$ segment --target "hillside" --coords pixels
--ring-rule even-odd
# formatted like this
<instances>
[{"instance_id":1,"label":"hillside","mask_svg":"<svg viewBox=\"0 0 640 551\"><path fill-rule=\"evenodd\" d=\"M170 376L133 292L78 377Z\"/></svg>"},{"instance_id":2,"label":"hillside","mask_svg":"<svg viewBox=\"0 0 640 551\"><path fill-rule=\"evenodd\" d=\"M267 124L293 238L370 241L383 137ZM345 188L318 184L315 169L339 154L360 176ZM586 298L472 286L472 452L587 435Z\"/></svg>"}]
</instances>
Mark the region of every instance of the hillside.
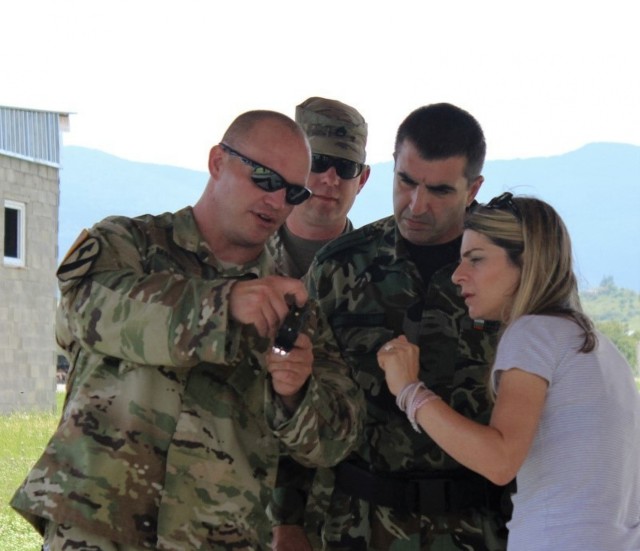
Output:
<instances>
[{"instance_id":1,"label":"hillside","mask_svg":"<svg viewBox=\"0 0 640 551\"><path fill-rule=\"evenodd\" d=\"M635 331L640 341L640 294L627 289L622 289L616 286L612 278L606 278L599 287L581 293L581 299L583 307L593 319L599 322L615 321L624 325L631 331Z\"/></svg>"},{"instance_id":2,"label":"hillside","mask_svg":"<svg viewBox=\"0 0 640 551\"><path fill-rule=\"evenodd\" d=\"M594 321L597 327L612 340L629 362L637 376L640 376L640 364L638 355L640 354L640 293L636 293L627 289L622 289L616 286L612 278L606 278L599 287L580 294L583 307L587 313Z\"/></svg>"}]
</instances>

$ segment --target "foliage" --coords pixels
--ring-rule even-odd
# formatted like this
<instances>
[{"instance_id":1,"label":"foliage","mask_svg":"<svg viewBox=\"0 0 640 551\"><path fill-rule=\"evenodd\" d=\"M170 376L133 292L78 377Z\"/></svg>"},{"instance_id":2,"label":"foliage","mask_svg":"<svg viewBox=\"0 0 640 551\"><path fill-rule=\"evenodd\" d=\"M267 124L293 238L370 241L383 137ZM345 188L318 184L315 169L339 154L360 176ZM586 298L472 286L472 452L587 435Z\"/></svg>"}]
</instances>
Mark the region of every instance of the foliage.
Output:
<instances>
[{"instance_id":1,"label":"foliage","mask_svg":"<svg viewBox=\"0 0 640 551\"><path fill-rule=\"evenodd\" d=\"M638 348L640 344L640 294L628 289L619 288L615 284L612 277L605 277L599 287L581 294L581 301L584 309L593 320L599 330L603 332L614 343L629 362L636 374L640 376L640 369L638 363Z\"/></svg>"},{"instance_id":2,"label":"foliage","mask_svg":"<svg viewBox=\"0 0 640 551\"><path fill-rule=\"evenodd\" d=\"M638 368L638 361L637 352L639 340L638 334L631 334L626 324L621 323L617 321L605 321L603 322L596 322L596 327L610 339L616 346L632 367L636 375L640 375Z\"/></svg>"},{"instance_id":3,"label":"foliage","mask_svg":"<svg viewBox=\"0 0 640 551\"><path fill-rule=\"evenodd\" d=\"M614 282L612 277L605 277L597 288L581 293L581 301L586 312L597 322L616 321L627 325L630 331L640 334L640 294L631 290L617 287Z\"/></svg>"},{"instance_id":4,"label":"foliage","mask_svg":"<svg viewBox=\"0 0 640 551\"><path fill-rule=\"evenodd\" d=\"M44 412L18 413L0 417L0 475L0 551L40 551L42 543L41 538L29 523L9 507L8 503L13 494L44 449L58 422L62 407L63 393L57 393L57 413Z\"/></svg>"}]
</instances>

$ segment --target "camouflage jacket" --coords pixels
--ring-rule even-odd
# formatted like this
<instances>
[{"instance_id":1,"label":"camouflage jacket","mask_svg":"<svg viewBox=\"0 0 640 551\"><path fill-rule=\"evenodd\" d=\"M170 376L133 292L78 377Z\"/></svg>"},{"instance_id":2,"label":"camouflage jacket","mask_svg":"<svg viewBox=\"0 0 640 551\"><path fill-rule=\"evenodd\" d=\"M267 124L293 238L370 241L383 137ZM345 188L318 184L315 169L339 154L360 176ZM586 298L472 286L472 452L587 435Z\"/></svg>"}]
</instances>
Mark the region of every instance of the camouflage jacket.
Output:
<instances>
[{"instance_id":1,"label":"camouflage jacket","mask_svg":"<svg viewBox=\"0 0 640 551\"><path fill-rule=\"evenodd\" d=\"M426 472L436 470L456 469L460 466L442 451L430 438L413 430L405 414L400 411L386 385L383 372L378 365L376 354L379 348L391 338L404 334L421 349L419 379L465 417L487 424L490 416L491 404L486 386L489 366L493 360L495 345L495 332L485 331L482 324L475 323L468 317L466 306L451 278L455 264L445 266L435 273L427 287L404 249L392 216L364 227L329 244L317 257L309 272L309 294L317 299L333 330L343 355L355 372L355 376L366 397L367 413L364 437L353 457L363 460L375 472Z\"/></svg>"},{"instance_id":2,"label":"camouflage jacket","mask_svg":"<svg viewBox=\"0 0 640 551\"><path fill-rule=\"evenodd\" d=\"M10 503L41 530L43 518L77 525L118 542L158 549L267 549L271 530L264 511L273 486L279 453L290 454L306 465L330 465L342 459L353 447L361 426L363 410L360 394L340 356L331 332L319 311L313 335L315 364L302 402L294 413L288 416L271 389L263 358L271 343L258 337L253 327L234 322L228 315L228 296L234 281L275 273L272 258L265 252L254 264L233 267L219 263L199 235L190 207L176 213L135 218L110 217L82 235L58 269L61 297L56 329L57 340L69 357L71 366L63 415L56 433Z\"/></svg>"},{"instance_id":3,"label":"camouflage jacket","mask_svg":"<svg viewBox=\"0 0 640 551\"><path fill-rule=\"evenodd\" d=\"M294 260L293 256L296 254L296 251L288 250L284 243L284 235L285 229L283 224L271 237L267 243L268 250L275 260L276 266L281 273L289 275L291 277L300 278L304 276L309 266L300 266L301 262ZM353 231L354 227L351 221L348 218L343 234ZM321 244L318 248L318 251L325 245Z\"/></svg>"},{"instance_id":4,"label":"camouflage jacket","mask_svg":"<svg viewBox=\"0 0 640 551\"><path fill-rule=\"evenodd\" d=\"M456 264L447 265L436 271L426 286L400 238L393 216L368 225L333 241L318 254L307 275L310 296L317 299L332 328L343 355L354 371L356 380L365 393L367 408L364 436L349 460L369 472L406 478L445 477L453 472L459 475L461 466L440 449L427 435L415 431L389 391L376 357L377 350L391 338L404 334L420 347L420 379L461 414L480 423L488 423L492 404L487 389L489 366L493 360L496 340L496 329L469 319L463 300L451 280ZM301 504L309 479L307 474L291 466L278 472L278 486L269 511L275 524L301 523ZM342 536L355 548L355 539L350 539L349 527L364 521L369 515L363 510L356 512L357 500L346 501L335 494L323 509L325 526L330 527L334 538ZM394 521L382 520L390 540L417 528L403 525L396 516ZM316 512L312 510L307 518L309 533L313 535ZM322 482L316 477L314 495L323 495ZM449 531L458 530L452 518L448 517Z\"/></svg>"}]
</instances>

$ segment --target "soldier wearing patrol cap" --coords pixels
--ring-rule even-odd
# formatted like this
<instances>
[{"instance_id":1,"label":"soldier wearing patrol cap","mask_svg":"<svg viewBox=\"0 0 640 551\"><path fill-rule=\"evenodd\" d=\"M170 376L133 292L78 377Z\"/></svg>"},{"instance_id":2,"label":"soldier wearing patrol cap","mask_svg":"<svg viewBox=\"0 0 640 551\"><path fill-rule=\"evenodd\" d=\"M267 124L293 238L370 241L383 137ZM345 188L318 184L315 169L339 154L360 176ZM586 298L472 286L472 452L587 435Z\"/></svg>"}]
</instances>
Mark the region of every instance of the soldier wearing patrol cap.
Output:
<instances>
[{"instance_id":1,"label":"soldier wearing patrol cap","mask_svg":"<svg viewBox=\"0 0 640 551\"><path fill-rule=\"evenodd\" d=\"M293 277L301 277L307 270L316 252L327 243L342 234L353 230L353 225L347 216L358 194L365 184L370 174L370 168L366 163L367 122L355 108L336 100L312 96L296 107L295 119L305 131L312 149L312 159L311 172L307 186L312 192L312 196L302 204L295 207L285 223L269 242L269 247L282 271Z\"/></svg>"},{"instance_id":2,"label":"soldier wearing patrol cap","mask_svg":"<svg viewBox=\"0 0 640 551\"><path fill-rule=\"evenodd\" d=\"M347 215L357 196L369 177L370 168L366 163L367 124L363 116L353 107L336 100L319 97L310 97L296 107L295 120L305 131L312 150L311 172L307 186L313 193L308 200L294 208L284 224L270 239L268 246L281 272L293 277L303 277L318 250L335 238L354 229ZM277 485L269 506L269 513L274 524L274 544L304 545L317 548L321 546L319 535L333 484L333 472L325 468L314 472L303 469L288 456L283 456L280 463ZM310 492L313 481L312 494L303 498L307 507L300 506L298 485L305 486L304 493Z\"/></svg>"}]
</instances>

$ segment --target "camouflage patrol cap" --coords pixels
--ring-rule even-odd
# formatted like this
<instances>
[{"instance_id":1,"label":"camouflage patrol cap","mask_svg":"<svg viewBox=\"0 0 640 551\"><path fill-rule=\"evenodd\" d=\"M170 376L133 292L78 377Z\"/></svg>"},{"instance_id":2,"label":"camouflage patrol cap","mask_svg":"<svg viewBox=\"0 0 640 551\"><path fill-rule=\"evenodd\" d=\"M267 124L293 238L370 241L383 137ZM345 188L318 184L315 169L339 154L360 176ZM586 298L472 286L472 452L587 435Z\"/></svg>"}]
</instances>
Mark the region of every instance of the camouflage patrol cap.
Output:
<instances>
[{"instance_id":1,"label":"camouflage patrol cap","mask_svg":"<svg viewBox=\"0 0 640 551\"><path fill-rule=\"evenodd\" d=\"M361 114L354 108L339 101L317 97L311 97L296 107L295 119L302 127L307 135L313 152L342 158L361 163L365 162L366 156L367 124Z\"/></svg>"}]
</instances>

